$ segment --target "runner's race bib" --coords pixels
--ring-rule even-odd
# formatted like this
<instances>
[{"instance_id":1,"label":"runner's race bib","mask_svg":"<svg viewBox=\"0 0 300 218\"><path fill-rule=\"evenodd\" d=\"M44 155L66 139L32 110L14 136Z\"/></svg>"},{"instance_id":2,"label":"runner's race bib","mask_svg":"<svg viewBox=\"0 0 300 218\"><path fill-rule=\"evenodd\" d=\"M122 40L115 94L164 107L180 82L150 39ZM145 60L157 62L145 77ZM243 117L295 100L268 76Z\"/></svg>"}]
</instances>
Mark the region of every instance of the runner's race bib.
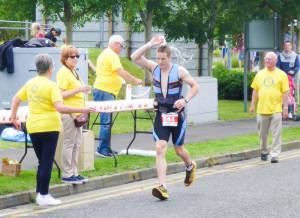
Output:
<instances>
[{"instance_id":1,"label":"runner's race bib","mask_svg":"<svg viewBox=\"0 0 300 218\"><path fill-rule=\"evenodd\" d=\"M164 114L166 113L161 114L162 127L163 126L167 126L174 127L178 126L178 113L177 113L171 112L173 113L168 113Z\"/></svg>"}]
</instances>

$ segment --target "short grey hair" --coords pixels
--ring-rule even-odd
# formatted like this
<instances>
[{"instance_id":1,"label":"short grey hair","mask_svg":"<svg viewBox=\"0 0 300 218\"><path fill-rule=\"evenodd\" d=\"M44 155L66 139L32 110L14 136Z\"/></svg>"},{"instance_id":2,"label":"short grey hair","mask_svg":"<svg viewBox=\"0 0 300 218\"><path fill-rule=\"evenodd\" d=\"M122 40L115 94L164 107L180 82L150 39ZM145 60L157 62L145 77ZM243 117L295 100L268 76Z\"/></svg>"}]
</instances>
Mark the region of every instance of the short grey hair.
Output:
<instances>
[{"instance_id":1,"label":"short grey hair","mask_svg":"<svg viewBox=\"0 0 300 218\"><path fill-rule=\"evenodd\" d=\"M35 62L37 73L40 75L47 73L48 70L53 68L54 64L53 58L50 55L46 54L39 54L35 56Z\"/></svg>"},{"instance_id":2,"label":"short grey hair","mask_svg":"<svg viewBox=\"0 0 300 218\"><path fill-rule=\"evenodd\" d=\"M122 44L120 45L124 45L124 40L122 36L118 35L112 35L109 39L109 44L108 42L109 45L116 42Z\"/></svg>"}]
</instances>

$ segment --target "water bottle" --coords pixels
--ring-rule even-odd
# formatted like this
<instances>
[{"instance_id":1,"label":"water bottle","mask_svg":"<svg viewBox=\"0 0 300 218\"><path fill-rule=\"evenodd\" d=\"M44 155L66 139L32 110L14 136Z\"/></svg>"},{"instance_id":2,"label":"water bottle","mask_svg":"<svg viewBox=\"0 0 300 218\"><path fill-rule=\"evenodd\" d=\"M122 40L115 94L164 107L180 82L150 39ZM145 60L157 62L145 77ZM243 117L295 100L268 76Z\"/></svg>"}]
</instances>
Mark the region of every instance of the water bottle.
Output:
<instances>
[{"instance_id":1,"label":"water bottle","mask_svg":"<svg viewBox=\"0 0 300 218\"><path fill-rule=\"evenodd\" d=\"M131 84L127 84L126 89L126 100L131 100L132 96L132 88Z\"/></svg>"}]
</instances>

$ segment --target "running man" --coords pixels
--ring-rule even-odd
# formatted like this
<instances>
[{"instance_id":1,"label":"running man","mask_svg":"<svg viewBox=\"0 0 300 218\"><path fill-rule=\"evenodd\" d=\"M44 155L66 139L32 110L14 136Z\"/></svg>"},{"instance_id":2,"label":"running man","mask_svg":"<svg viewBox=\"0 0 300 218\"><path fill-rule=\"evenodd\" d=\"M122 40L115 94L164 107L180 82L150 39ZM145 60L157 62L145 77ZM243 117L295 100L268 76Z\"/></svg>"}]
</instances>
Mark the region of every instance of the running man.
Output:
<instances>
[{"instance_id":1,"label":"running man","mask_svg":"<svg viewBox=\"0 0 300 218\"><path fill-rule=\"evenodd\" d=\"M196 82L185 68L171 62L171 51L168 45L166 44L163 36L154 36L150 41L136 50L131 56L132 60L137 64L152 72L153 81L153 85L156 101L155 99L156 117L154 123L153 137L154 137L156 145L156 165L159 182L159 185L152 190L152 195L162 200L168 199L169 197L166 184L166 175L167 165L165 156L170 135L172 134L172 139L176 153L184 162L186 166L186 176L184 182L185 186L190 186L195 179L196 163L192 161L188 152L183 146L186 127L186 116L184 110L184 108L189 101L197 94L199 88ZM157 50L157 63L144 57L143 54L154 46L159 46ZM187 83L191 88L184 98L181 93L183 82Z\"/></svg>"}]
</instances>

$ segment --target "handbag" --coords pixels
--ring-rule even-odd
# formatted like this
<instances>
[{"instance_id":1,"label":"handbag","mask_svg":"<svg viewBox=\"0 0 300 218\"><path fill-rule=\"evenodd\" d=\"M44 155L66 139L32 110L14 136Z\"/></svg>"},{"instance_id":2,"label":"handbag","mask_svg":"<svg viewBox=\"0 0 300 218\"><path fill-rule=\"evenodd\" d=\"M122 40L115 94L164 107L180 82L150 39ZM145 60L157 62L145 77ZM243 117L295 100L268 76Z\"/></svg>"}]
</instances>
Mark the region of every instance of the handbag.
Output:
<instances>
[{"instance_id":1,"label":"handbag","mask_svg":"<svg viewBox=\"0 0 300 218\"><path fill-rule=\"evenodd\" d=\"M79 115L74 118L74 122L76 127L80 127L88 123L89 117L88 119L88 115L87 113L83 113Z\"/></svg>"}]
</instances>

